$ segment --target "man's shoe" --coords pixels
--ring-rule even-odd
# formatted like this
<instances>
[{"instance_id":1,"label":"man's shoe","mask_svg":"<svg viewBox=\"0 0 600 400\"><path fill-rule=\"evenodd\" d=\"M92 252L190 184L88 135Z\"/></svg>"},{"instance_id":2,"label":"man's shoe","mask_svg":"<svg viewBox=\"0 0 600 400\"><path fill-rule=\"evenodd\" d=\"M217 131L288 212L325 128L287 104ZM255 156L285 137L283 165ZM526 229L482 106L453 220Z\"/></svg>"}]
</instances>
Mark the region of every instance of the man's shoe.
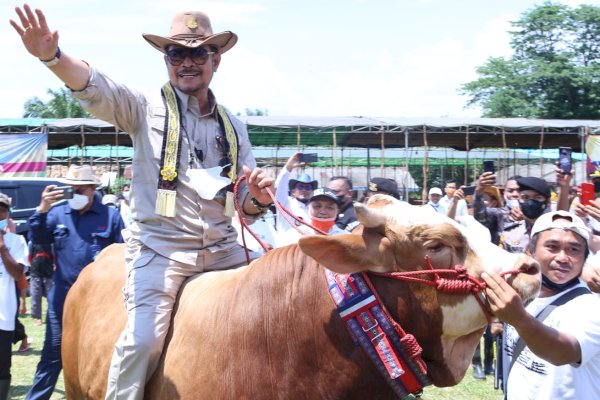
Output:
<instances>
[{"instance_id":1,"label":"man's shoe","mask_svg":"<svg viewBox=\"0 0 600 400\"><path fill-rule=\"evenodd\" d=\"M486 377L482 368L480 365L472 365L473 372L472 373L472 374L475 379L479 379L481 380L486 379Z\"/></svg>"},{"instance_id":2,"label":"man's shoe","mask_svg":"<svg viewBox=\"0 0 600 400\"><path fill-rule=\"evenodd\" d=\"M495 372L493 368L489 369L485 369L485 375L494 375Z\"/></svg>"}]
</instances>

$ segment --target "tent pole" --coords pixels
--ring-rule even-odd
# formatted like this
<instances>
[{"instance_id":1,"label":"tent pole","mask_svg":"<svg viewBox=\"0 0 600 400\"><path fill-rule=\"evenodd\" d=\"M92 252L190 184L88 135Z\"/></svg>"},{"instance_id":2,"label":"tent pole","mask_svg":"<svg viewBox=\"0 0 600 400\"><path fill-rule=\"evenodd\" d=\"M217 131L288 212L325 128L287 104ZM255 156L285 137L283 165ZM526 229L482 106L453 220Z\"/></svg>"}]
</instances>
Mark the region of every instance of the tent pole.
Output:
<instances>
[{"instance_id":1,"label":"tent pole","mask_svg":"<svg viewBox=\"0 0 600 400\"><path fill-rule=\"evenodd\" d=\"M385 131L383 124L381 127L380 152L381 152L380 157L380 165L381 175L382 177L386 177L385 172Z\"/></svg>"},{"instance_id":2,"label":"tent pole","mask_svg":"<svg viewBox=\"0 0 600 400\"><path fill-rule=\"evenodd\" d=\"M423 124L423 143L424 147L423 160L422 173L423 171L423 179L422 200L422 204L426 204L426 200L428 197L428 174L429 172L428 153L427 126Z\"/></svg>"},{"instance_id":3,"label":"tent pole","mask_svg":"<svg viewBox=\"0 0 600 400\"><path fill-rule=\"evenodd\" d=\"M506 143L506 134L504 126L503 126L501 131L502 135L503 151L504 159L508 160L509 156ZM508 167L505 172L504 170L506 176L503 176L505 184L508 177ZM499 164L501 163L499 161L497 170L502 170L503 165ZM498 178L502 181L502 177L498 177Z\"/></svg>"},{"instance_id":4,"label":"tent pole","mask_svg":"<svg viewBox=\"0 0 600 400\"><path fill-rule=\"evenodd\" d=\"M334 171L334 175L336 176L340 175L339 172L336 154L337 148L336 129L334 126L332 133L332 145L333 143L332 150L333 161Z\"/></svg>"},{"instance_id":5,"label":"tent pole","mask_svg":"<svg viewBox=\"0 0 600 400\"><path fill-rule=\"evenodd\" d=\"M545 179L544 176L544 159L543 154L544 134L544 126L542 126L541 130L539 146L540 154L539 162L540 164L540 178Z\"/></svg>"},{"instance_id":6,"label":"tent pole","mask_svg":"<svg viewBox=\"0 0 600 400\"><path fill-rule=\"evenodd\" d=\"M470 184L469 173L469 154L470 150L469 125L466 125L466 129L465 142L466 151L464 169L464 176L463 183L464 185L468 185ZM476 174L476 169L474 169L474 173Z\"/></svg>"},{"instance_id":7,"label":"tent pole","mask_svg":"<svg viewBox=\"0 0 600 400\"><path fill-rule=\"evenodd\" d=\"M80 165L82 165L84 164L84 160L85 152L84 154L85 146L85 142L84 127L82 124L80 127L81 146L81 150Z\"/></svg>"}]
</instances>

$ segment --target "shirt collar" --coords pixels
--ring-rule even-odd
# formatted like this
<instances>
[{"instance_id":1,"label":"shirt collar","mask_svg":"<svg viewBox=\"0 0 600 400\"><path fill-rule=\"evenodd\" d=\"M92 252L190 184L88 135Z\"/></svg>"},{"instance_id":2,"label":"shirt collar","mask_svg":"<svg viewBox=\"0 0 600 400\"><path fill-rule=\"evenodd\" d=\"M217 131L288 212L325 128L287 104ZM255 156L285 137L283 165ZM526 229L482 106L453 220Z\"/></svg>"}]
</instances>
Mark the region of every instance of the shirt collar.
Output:
<instances>
[{"instance_id":1,"label":"shirt collar","mask_svg":"<svg viewBox=\"0 0 600 400\"><path fill-rule=\"evenodd\" d=\"M210 117L217 118L217 113L216 106L217 104L216 99L211 89L208 90L208 99L210 106L210 110L207 114L201 115L200 114L199 104L196 98L180 91L178 88L174 87L175 92L176 92L180 102L181 110L189 111L196 115L200 118L206 117Z\"/></svg>"}]
</instances>

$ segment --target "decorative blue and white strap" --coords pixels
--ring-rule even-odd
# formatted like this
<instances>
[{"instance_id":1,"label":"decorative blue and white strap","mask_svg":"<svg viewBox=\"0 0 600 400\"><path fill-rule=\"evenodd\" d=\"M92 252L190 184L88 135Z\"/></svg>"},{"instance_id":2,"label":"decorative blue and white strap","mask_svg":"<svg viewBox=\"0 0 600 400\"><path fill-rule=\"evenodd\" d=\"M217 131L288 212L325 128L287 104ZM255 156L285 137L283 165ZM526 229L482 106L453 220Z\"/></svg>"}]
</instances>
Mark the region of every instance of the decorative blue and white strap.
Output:
<instances>
[{"instance_id":1,"label":"decorative blue and white strap","mask_svg":"<svg viewBox=\"0 0 600 400\"><path fill-rule=\"evenodd\" d=\"M406 342L413 346L419 346L411 335L405 335L401 338L366 281L360 273L348 275L335 273L329 270L325 269L330 294L337 307L340 315L356 344L361 346L393 389L400 399L410 399L412 394L418 394L422 392L422 387L431 384L418 363L405 353L404 348Z\"/></svg>"}]
</instances>

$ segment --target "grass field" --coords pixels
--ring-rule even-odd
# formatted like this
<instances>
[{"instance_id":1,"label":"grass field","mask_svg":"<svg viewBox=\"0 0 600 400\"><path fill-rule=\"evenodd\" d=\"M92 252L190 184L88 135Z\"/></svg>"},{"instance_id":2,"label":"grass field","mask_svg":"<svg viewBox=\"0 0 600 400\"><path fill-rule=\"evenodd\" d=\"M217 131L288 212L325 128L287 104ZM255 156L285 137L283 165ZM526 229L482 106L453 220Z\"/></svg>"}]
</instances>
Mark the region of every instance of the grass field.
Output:
<instances>
[{"instance_id":1,"label":"grass field","mask_svg":"<svg viewBox=\"0 0 600 400\"><path fill-rule=\"evenodd\" d=\"M13 346L12 369L12 395L11 399L19 400L24 398L32 383L37 364L39 360L44 339L45 325L35 327L34 320L28 314L20 317L21 322L25 325L27 334L33 341L31 348L27 353L17 353L18 345ZM493 389L493 380L490 376L485 380L476 380L472 378L470 369L461 383L454 387L441 389L433 387L427 387L422 397L423 400L440 399L467 400L498 400L502 399L502 393ZM62 373L51 400L66 399ZM28 312L30 310L28 301Z\"/></svg>"}]
</instances>

